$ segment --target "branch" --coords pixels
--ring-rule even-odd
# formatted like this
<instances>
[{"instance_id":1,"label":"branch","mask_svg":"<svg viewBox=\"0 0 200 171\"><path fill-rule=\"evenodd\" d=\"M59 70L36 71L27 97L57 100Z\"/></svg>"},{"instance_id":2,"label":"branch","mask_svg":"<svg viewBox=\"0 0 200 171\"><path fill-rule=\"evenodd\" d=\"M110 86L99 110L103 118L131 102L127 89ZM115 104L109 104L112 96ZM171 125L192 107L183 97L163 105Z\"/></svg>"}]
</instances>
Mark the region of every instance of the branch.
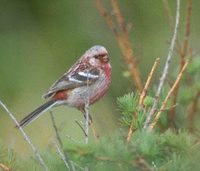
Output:
<instances>
[{"instance_id":1,"label":"branch","mask_svg":"<svg viewBox=\"0 0 200 171\"><path fill-rule=\"evenodd\" d=\"M114 16L115 16L115 18L119 27L122 32L126 33L127 32L126 27L125 20L124 22L124 17L122 15L121 11L119 7L118 1L116 0L110 0L111 2L112 7Z\"/></svg>"},{"instance_id":2,"label":"branch","mask_svg":"<svg viewBox=\"0 0 200 171\"><path fill-rule=\"evenodd\" d=\"M152 77L157 66L160 60L160 58L156 58L156 59L152 68L149 74L146 82L142 92L140 96L139 102L139 106L143 105L144 100L146 96L148 87L149 87Z\"/></svg>"},{"instance_id":3,"label":"branch","mask_svg":"<svg viewBox=\"0 0 200 171\"><path fill-rule=\"evenodd\" d=\"M87 98L85 102L85 109L84 107L85 115L85 130L84 128L85 132L85 143L88 144L89 138L88 140L89 132L89 95L88 93Z\"/></svg>"},{"instance_id":4,"label":"branch","mask_svg":"<svg viewBox=\"0 0 200 171\"><path fill-rule=\"evenodd\" d=\"M165 14L167 17L170 28L171 28L173 29L173 25L174 21L171 10L169 6L169 4L168 0L162 0Z\"/></svg>"},{"instance_id":5,"label":"branch","mask_svg":"<svg viewBox=\"0 0 200 171\"><path fill-rule=\"evenodd\" d=\"M157 66L160 59L161 58L157 58L155 61L153 66L149 74L146 82L142 92L140 96L139 103L139 107L143 105L143 102L146 96L147 90L150 84L152 77ZM127 137L127 142L129 142L131 138L133 131L134 128L133 121L132 121L130 126L129 129ZM134 117L133 119L135 119Z\"/></svg>"},{"instance_id":6,"label":"branch","mask_svg":"<svg viewBox=\"0 0 200 171\"><path fill-rule=\"evenodd\" d=\"M195 120L193 119L195 119L195 115L197 111L198 107L198 103L200 96L200 90L198 90L195 95L191 105L191 107L189 111L188 122L189 120L189 130L192 132L194 130L194 126L193 125Z\"/></svg>"},{"instance_id":7,"label":"branch","mask_svg":"<svg viewBox=\"0 0 200 171\"><path fill-rule=\"evenodd\" d=\"M179 71L181 71L181 69L183 66L185 62L185 59L188 54L189 48L189 42L188 38L189 40L190 30L191 17L192 9L192 0L188 0L187 5L187 12L185 21L186 23L185 28L185 32L184 41L182 45L182 49L181 47L179 51L178 52L180 53L178 53L180 57L180 64ZM179 84L174 92L173 103L174 104L178 103L177 102L177 99L179 91L179 86L180 86ZM170 111L169 115L170 119L170 123L172 123L174 119L175 111L176 113L176 108L174 108Z\"/></svg>"},{"instance_id":8,"label":"branch","mask_svg":"<svg viewBox=\"0 0 200 171\"><path fill-rule=\"evenodd\" d=\"M1 163L0 164L0 168L4 170L5 171L14 171L11 169L7 166Z\"/></svg>"},{"instance_id":9,"label":"branch","mask_svg":"<svg viewBox=\"0 0 200 171\"><path fill-rule=\"evenodd\" d=\"M175 25L174 30L174 32L172 37L171 42L168 53L166 62L164 67L163 72L161 76L157 91L156 93L155 100L149 114L146 119L144 126L144 129L147 129L152 118L157 108L158 102L161 92L162 89L167 76L169 67L172 57L172 55L174 48L176 40L178 27L179 26L180 12L180 0L177 0L176 17Z\"/></svg>"},{"instance_id":10,"label":"branch","mask_svg":"<svg viewBox=\"0 0 200 171\"><path fill-rule=\"evenodd\" d=\"M20 131L24 137L25 141L29 144L33 152L38 160L40 164L44 169L46 171L48 171L48 168L43 159L37 150L37 149L33 144L31 140L25 132L22 127L21 128L17 120L14 116L5 105L0 99L0 104L8 114L13 121L17 126Z\"/></svg>"},{"instance_id":11,"label":"branch","mask_svg":"<svg viewBox=\"0 0 200 171\"><path fill-rule=\"evenodd\" d=\"M75 171L75 170L74 166L73 168L70 162L61 149L61 148L56 142L55 145L57 151L59 155L63 161L67 169L71 171Z\"/></svg>"},{"instance_id":12,"label":"branch","mask_svg":"<svg viewBox=\"0 0 200 171\"><path fill-rule=\"evenodd\" d=\"M84 136L88 136L86 132L85 131L85 130L81 124L80 124L78 120L75 120L75 124L76 122L77 124L81 129L84 134Z\"/></svg>"},{"instance_id":13,"label":"branch","mask_svg":"<svg viewBox=\"0 0 200 171\"><path fill-rule=\"evenodd\" d=\"M186 54L187 56L188 50L188 44L190 32L191 19L192 9L192 0L188 0L187 7L187 12L186 16L187 14L186 18L185 33L184 40L182 48L182 54L180 54L182 58L185 58Z\"/></svg>"},{"instance_id":14,"label":"branch","mask_svg":"<svg viewBox=\"0 0 200 171\"><path fill-rule=\"evenodd\" d=\"M126 28L126 25L122 16L117 0L111 0L112 10L114 12L114 16L117 22L117 25L116 25L111 16L106 10L102 4L101 0L96 0L96 4L97 8L98 9L100 14L104 19L109 28L113 30L116 39L123 55L124 59L125 62L130 72L135 85L138 91L139 90L141 92L143 88L142 82L139 71L137 67L136 59L134 53L131 43L128 36L128 32Z\"/></svg>"},{"instance_id":15,"label":"branch","mask_svg":"<svg viewBox=\"0 0 200 171\"><path fill-rule=\"evenodd\" d=\"M186 61L182 69L178 75L176 80L168 93L160 108L157 114L156 115L154 120L152 124L150 125L149 130L152 130L158 121L162 112L165 108L169 99L172 95L172 94L176 88L180 81L182 77L183 73L185 70L189 62L190 61Z\"/></svg>"},{"instance_id":16,"label":"branch","mask_svg":"<svg viewBox=\"0 0 200 171\"><path fill-rule=\"evenodd\" d=\"M50 114L53 126L54 129L56 134L56 138L58 142L58 145L56 142L55 145L57 150L59 155L60 155L61 158L64 162L66 166L70 171L74 171L73 167L74 169L74 167L72 163L70 161L67 153L64 152L63 145L62 141L58 132L58 131L55 121L52 111L50 111Z\"/></svg>"},{"instance_id":17,"label":"branch","mask_svg":"<svg viewBox=\"0 0 200 171\"><path fill-rule=\"evenodd\" d=\"M61 148L63 148L63 144L59 134L58 131L58 129L56 125L54 116L52 111L49 111L52 123L54 130L55 130L56 138Z\"/></svg>"},{"instance_id":18,"label":"branch","mask_svg":"<svg viewBox=\"0 0 200 171\"><path fill-rule=\"evenodd\" d=\"M167 17L169 25L171 30L173 30L173 27L174 23L173 25L174 21L174 18L173 18L171 10L169 4L168 0L162 0L163 2L164 10L165 14ZM178 39L178 35L177 37L176 44L176 49L177 53L181 53L181 47L180 43Z\"/></svg>"}]
</instances>

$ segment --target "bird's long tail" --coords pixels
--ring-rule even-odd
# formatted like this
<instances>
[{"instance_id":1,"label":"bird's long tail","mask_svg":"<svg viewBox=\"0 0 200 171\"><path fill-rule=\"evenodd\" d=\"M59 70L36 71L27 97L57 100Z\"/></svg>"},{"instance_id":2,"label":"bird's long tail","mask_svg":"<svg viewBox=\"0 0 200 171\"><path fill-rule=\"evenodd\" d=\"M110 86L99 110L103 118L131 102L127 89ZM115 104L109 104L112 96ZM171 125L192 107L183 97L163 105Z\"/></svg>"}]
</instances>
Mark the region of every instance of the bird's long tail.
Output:
<instances>
[{"instance_id":1,"label":"bird's long tail","mask_svg":"<svg viewBox=\"0 0 200 171\"><path fill-rule=\"evenodd\" d=\"M42 105L37 108L32 112L20 121L19 124L20 127L23 127L29 124L33 121L35 120L42 114L49 109L53 107L56 103L56 101L55 100L51 100ZM16 127L18 127L17 125Z\"/></svg>"}]
</instances>

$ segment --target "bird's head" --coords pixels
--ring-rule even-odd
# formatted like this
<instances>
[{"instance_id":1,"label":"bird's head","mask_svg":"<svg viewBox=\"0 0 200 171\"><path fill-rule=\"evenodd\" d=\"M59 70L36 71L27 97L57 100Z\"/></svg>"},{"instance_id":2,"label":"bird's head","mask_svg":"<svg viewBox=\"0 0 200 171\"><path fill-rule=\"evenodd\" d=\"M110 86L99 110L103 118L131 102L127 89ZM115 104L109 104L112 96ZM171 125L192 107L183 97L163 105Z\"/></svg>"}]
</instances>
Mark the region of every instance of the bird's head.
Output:
<instances>
[{"instance_id":1,"label":"bird's head","mask_svg":"<svg viewBox=\"0 0 200 171\"><path fill-rule=\"evenodd\" d=\"M95 66L99 66L104 65L109 63L109 60L108 53L105 47L99 45L95 45L85 52L84 57L87 58L87 59L90 64L90 65Z\"/></svg>"}]
</instances>

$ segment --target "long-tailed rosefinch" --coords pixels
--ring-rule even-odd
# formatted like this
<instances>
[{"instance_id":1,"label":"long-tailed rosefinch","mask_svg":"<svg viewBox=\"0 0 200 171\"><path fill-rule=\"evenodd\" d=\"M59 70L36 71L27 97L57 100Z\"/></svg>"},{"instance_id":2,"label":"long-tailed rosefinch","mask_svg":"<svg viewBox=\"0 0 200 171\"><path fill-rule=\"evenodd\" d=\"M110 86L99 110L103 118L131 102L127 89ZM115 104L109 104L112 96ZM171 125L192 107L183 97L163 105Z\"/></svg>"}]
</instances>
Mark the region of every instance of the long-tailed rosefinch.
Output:
<instances>
[{"instance_id":1,"label":"long-tailed rosefinch","mask_svg":"<svg viewBox=\"0 0 200 171\"><path fill-rule=\"evenodd\" d=\"M59 79L54 83L43 97L45 98L50 98L50 100L36 109L19 122L19 126L24 126L28 124L37 118L43 113L49 109L56 106L63 105L71 106L83 111L86 103L87 98L90 105L99 100L105 94L109 87L111 80L111 66L109 62L108 53L105 47L97 45L92 47L84 53L82 57Z\"/></svg>"}]
</instances>

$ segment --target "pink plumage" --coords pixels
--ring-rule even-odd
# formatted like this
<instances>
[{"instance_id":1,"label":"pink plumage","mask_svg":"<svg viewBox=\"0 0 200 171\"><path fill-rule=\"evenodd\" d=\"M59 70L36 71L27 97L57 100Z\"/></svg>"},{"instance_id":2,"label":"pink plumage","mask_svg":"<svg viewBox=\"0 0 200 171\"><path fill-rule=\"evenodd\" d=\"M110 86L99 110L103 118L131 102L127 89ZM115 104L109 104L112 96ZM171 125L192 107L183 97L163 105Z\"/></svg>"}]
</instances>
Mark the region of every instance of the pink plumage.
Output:
<instances>
[{"instance_id":1,"label":"pink plumage","mask_svg":"<svg viewBox=\"0 0 200 171\"><path fill-rule=\"evenodd\" d=\"M105 95L110 85L111 79L111 67L108 56L108 53L105 47L97 45L87 50L82 56L63 76L57 80L43 96L45 99L50 98L47 102L36 109L20 121L20 126L24 126L30 123L37 118L43 113L49 109L56 106L63 105L74 107L84 112L84 108L87 98L90 105L94 103L98 100Z\"/></svg>"}]
</instances>

